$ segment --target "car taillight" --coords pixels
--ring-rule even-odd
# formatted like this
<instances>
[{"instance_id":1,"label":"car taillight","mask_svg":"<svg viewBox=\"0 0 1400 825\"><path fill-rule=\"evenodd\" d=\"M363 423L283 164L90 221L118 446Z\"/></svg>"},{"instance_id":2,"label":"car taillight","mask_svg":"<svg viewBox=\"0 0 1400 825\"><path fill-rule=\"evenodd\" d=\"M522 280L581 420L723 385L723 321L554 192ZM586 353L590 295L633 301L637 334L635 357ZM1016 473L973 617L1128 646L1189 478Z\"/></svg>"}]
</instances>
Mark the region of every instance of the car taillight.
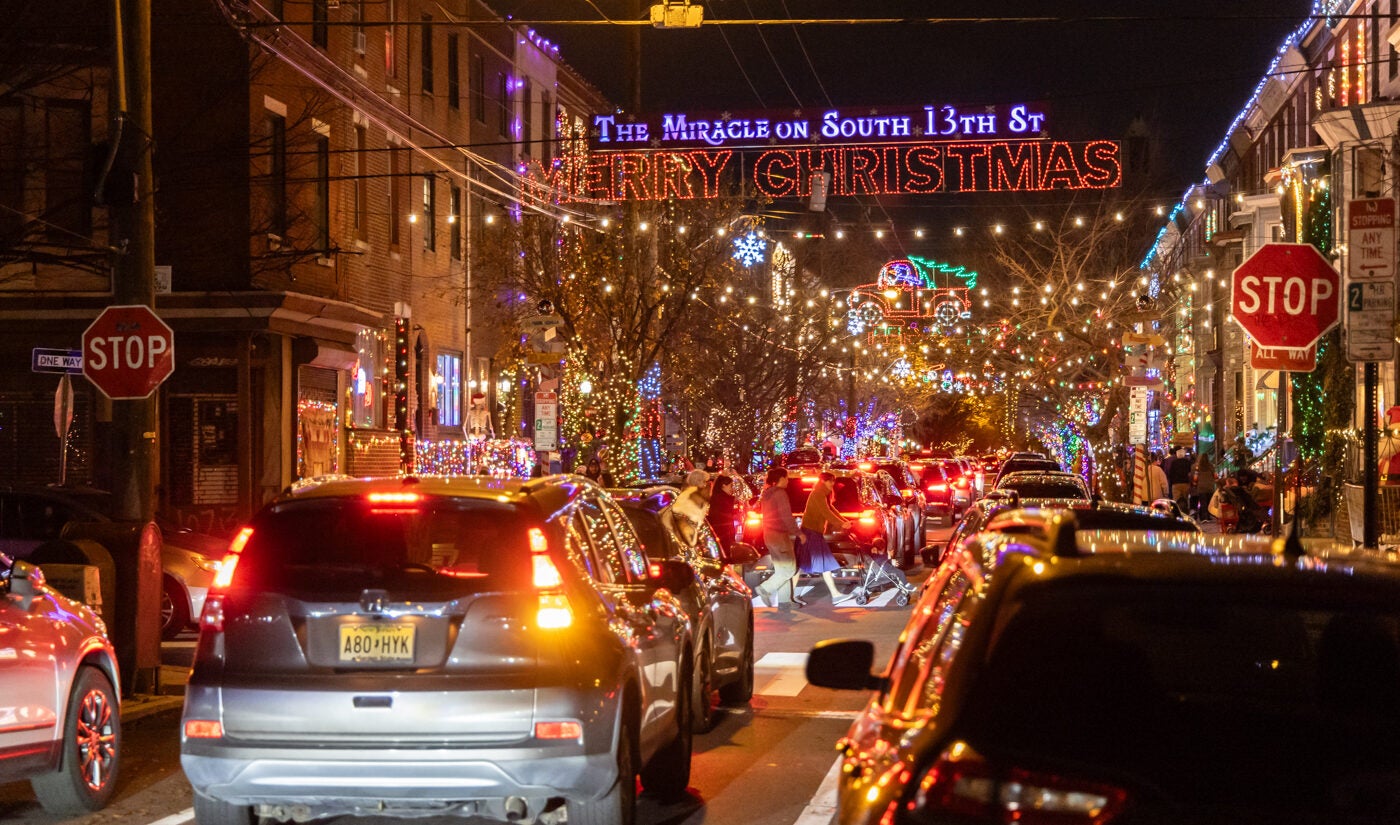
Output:
<instances>
[{"instance_id":1,"label":"car taillight","mask_svg":"<svg viewBox=\"0 0 1400 825\"><path fill-rule=\"evenodd\" d=\"M858 465L860 470L867 472L873 471L874 467L873 463L869 462L862 462Z\"/></svg>"},{"instance_id":2,"label":"car taillight","mask_svg":"<svg viewBox=\"0 0 1400 825\"><path fill-rule=\"evenodd\" d=\"M930 492L939 493L947 492L948 484L929 484L926 489Z\"/></svg>"},{"instance_id":3,"label":"car taillight","mask_svg":"<svg viewBox=\"0 0 1400 825\"><path fill-rule=\"evenodd\" d=\"M205 630L216 633L223 631L223 623L224 619L223 602L224 598L223 593L211 592L206 597L199 621L199 626L201 633Z\"/></svg>"},{"instance_id":4,"label":"car taillight","mask_svg":"<svg viewBox=\"0 0 1400 825\"><path fill-rule=\"evenodd\" d=\"M745 518L745 524L749 527L757 527L761 525L761 512L756 510L749 510Z\"/></svg>"},{"instance_id":5,"label":"car taillight","mask_svg":"<svg viewBox=\"0 0 1400 825\"><path fill-rule=\"evenodd\" d=\"M240 555L253 534L253 528L244 526L233 538L227 553L220 563L218 572L212 584L212 589L221 591L226 589L230 586L239 561Z\"/></svg>"},{"instance_id":6,"label":"car taillight","mask_svg":"<svg viewBox=\"0 0 1400 825\"><path fill-rule=\"evenodd\" d=\"M1122 788L1041 771L991 765L964 742L957 742L943 751L921 780L914 798L908 805L911 810L921 809L979 818L987 821L1020 825L1104 825L1112 821L1126 806L1129 794Z\"/></svg>"},{"instance_id":7,"label":"car taillight","mask_svg":"<svg viewBox=\"0 0 1400 825\"><path fill-rule=\"evenodd\" d=\"M223 730L220 720L187 720L184 725L185 737L191 739L215 739L223 737Z\"/></svg>"},{"instance_id":8,"label":"car taillight","mask_svg":"<svg viewBox=\"0 0 1400 825\"><path fill-rule=\"evenodd\" d=\"M582 725L576 721L561 721L559 722L536 722L534 728L535 738L550 740L576 740L582 737Z\"/></svg>"},{"instance_id":9,"label":"car taillight","mask_svg":"<svg viewBox=\"0 0 1400 825\"><path fill-rule=\"evenodd\" d=\"M533 584L539 592L536 621L539 628L552 629L568 628L572 622L572 612L566 596L562 593L563 578L558 568L548 554L547 538L541 529L533 527L528 531L532 557Z\"/></svg>"},{"instance_id":10,"label":"car taillight","mask_svg":"<svg viewBox=\"0 0 1400 825\"><path fill-rule=\"evenodd\" d=\"M955 482L956 486L962 489L966 489L969 485L968 479L965 476L960 478Z\"/></svg>"},{"instance_id":11,"label":"car taillight","mask_svg":"<svg viewBox=\"0 0 1400 825\"><path fill-rule=\"evenodd\" d=\"M876 520L876 511L872 509L867 509L862 512L859 517L859 522L864 525L870 526L875 524Z\"/></svg>"}]
</instances>

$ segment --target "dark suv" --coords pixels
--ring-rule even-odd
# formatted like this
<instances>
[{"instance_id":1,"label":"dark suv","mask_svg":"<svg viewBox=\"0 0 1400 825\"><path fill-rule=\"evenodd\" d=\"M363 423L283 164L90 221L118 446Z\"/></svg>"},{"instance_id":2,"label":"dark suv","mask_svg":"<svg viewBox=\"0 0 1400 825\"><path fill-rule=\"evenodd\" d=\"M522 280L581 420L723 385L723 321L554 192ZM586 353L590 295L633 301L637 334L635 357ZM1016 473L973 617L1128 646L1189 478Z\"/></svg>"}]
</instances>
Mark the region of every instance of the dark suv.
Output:
<instances>
[{"instance_id":1,"label":"dark suv","mask_svg":"<svg viewBox=\"0 0 1400 825\"><path fill-rule=\"evenodd\" d=\"M684 586L695 574L680 562L654 577L628 520L607 492L579 476L553 476L521 482L479 478L403 478L333 481L296 488L271 502L239 533L205 606L184 705L180 760L194 791L194 810L199 825L249 825L260 816L286 820L346 815L419 816L449 814L505 821L566 818L572 824L632 821L639 773L644 790L669 797L685 791L690 773L692 637L682 605L667 588Z\"/></svg>"},{"instance_id":2,"label":"dark suv","mask_svg":"<svg viewBox=\"0 0 1400 825\"><path fill-rule=\"evenodd\" d=\"M884 676L872 673L873 644L857 641L823 642L810 655L806 672L812 685L877 691L842 741L837 824L1046 823L1084 825L1395 822L1400 808L1400 700L1400 568L1380 561L1307 558L1299 546L1249 537L1116 529L1081 530L1073 513L1061 513L1033 534L989 532L951 550L906 626Z\"/></svg>"},{"instance_id":3,"label":"dark suv","mask_svg":"<svg viewBox=\"0 0 1400 825\"><path fill-rule=\"evenodd\" d=\"M676 525L679 517L670 509L680 491L670 486L637 491L613 490L613 495L632 524L650 560L656 565L678 560L688 563L695 573L692 584L673 591L685 607L695 638L692 693L693 724L697 733L707 731L713 723L714 698L731 705L747 703L752 696L754 683L754 615L751 591L733 565L750 565L758 560L758 552L750 545L735 541L726 555L709 523Z\"/></svg>"}]
</instances>

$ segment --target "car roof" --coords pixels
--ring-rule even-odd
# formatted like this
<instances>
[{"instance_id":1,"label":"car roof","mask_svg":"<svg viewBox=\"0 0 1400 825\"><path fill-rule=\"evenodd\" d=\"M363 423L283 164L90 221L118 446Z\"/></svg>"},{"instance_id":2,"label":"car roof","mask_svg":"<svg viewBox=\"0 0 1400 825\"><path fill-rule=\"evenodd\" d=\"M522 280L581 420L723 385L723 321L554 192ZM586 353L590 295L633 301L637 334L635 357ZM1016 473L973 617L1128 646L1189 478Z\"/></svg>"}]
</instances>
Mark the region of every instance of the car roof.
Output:
<instances>
[{"instance_id":1,"label":"car roof","mask_svg":"<svg viewBox=\"0 0 1400 825\"><path fill-rule=\"evenodd\" d=\"M1109 502L1057 501L1030 503L1008 508L994 515L982 529L992 531L1004 530L1011 525L1046 526L1059 514L1070 512L1075 516L1076 529L1104 529L1103 525L1111 525L1118 529L1167 530L1177 531L1200 532L1199 524L1147 506Z\"/></svg>"},{"instance_id":2,"label":"car roof","mask_svg":"<svg viewBox=\"0 0 1400 825\"><path fill-rule=\"evenodd\" d=\"M365 478L337 476L298 482L274 500L274 504L293 500L356 497L376 492L409 492L424 495L489 500L518 504L537 499L542 512L549 513L557 511L587 488L600 489L596 484L580 475L554 475L528 479L509 478L505 479L486 476L408 476Z\"/></svg>"}]
</instances>

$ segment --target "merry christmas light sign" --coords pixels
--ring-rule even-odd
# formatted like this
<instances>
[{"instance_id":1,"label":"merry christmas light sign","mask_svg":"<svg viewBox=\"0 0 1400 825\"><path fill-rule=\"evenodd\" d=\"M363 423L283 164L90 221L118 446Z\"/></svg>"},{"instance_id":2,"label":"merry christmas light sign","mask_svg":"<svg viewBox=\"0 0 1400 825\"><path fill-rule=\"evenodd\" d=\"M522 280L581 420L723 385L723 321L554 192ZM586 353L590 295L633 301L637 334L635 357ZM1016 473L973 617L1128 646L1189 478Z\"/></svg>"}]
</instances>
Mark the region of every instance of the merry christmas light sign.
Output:
<instances>
[{"instance_id":1,"label":"merry christmas light sign","mask_svg":"<svg viewBox=\"0 0 1400 825\"><path fill-rule=\"evenodd\" d=\"M533 197L561 202L716 198L730 193L742 176L760 194L778 198L810 196L813 172L831 172L829 195L879 195L1108 189L1121 185L1122 171L1120 145L1113 141L1071 142L1033 139L989 141L956 141L882 145L842 144L837 146L770 149L751 154L729 149L695 149L679 151L598 152L561 158L546 167L535 160L525 170Z\"/></svg>"}]
</instances>

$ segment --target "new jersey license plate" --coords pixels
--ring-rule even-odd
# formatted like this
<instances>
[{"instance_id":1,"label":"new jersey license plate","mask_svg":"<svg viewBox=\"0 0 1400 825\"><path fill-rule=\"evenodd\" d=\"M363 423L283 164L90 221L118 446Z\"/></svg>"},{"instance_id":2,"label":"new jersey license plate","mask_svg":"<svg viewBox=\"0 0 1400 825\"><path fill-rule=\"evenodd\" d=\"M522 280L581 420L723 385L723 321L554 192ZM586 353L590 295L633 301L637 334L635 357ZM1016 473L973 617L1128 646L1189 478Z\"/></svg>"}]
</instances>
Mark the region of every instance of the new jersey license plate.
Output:
<instances>
[{"instance_id":1,"label":"new jersey license plate","mask_svg":"<svg viewBox=\"0 0 1400 825\"><path fill-rule=\"evenodd\" d=\"M339 661L344 662L365 663L410 662L414 660L415 626L403 623L342 624L339 629Z\"/></svg>"}]
</instances>

